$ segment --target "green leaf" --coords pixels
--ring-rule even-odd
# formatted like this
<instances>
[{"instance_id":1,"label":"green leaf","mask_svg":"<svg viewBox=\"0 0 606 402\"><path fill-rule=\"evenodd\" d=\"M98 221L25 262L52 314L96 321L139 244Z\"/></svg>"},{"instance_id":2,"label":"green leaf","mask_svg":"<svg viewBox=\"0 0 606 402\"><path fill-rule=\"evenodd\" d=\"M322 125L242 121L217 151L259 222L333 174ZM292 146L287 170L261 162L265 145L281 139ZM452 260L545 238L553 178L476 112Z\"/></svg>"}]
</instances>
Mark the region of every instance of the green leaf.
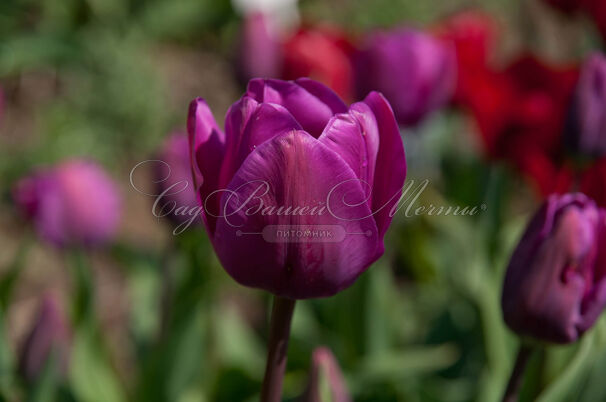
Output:
<instances>
[{"instance_id":1,"label":"green leaf","mask_svg":"<svg viewBox=\"0 0 606 402\"><path fill-rule=\"evenodd\" d=\"M80 402L122 402L127 400L126 395L118 378L116 373L110 365L91 329L87 327L77 333L73 343L72 352L72 356L70 364L70 381L74 394Z\"/></svg>"}]
</instances>

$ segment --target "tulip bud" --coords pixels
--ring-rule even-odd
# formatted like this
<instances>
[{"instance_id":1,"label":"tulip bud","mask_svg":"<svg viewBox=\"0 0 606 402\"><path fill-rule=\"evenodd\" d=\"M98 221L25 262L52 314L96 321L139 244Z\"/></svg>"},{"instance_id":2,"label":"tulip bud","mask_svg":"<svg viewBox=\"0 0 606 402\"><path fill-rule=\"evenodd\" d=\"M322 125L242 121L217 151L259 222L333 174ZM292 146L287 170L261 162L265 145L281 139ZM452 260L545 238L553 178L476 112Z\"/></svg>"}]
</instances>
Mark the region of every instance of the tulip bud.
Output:
<instances>
[{"instance_id":1,"label":"tulip bud","mask_svg":"<svg viewBox=\"0 0 606 402\"><path fill-rule=\"evenodd\" d=\"M230 108L226 116L225 133L219 129L206 103L200 98L191 102L188 123L194 180L204 212L203 219L217 255L226 271L240 284L267 290L281 297L296 299L330 296L351 285L384 251L383 238L392 218L391 209L397 204L405 178L406 166L403 144L390 106L383 96L374 92L348 108L334 92L318 82L308 79L289 81L256 79L249 82L247 93Z\"/></svg>"},{"instance_id":2,"label":"tulip bud","mask_svg":"<svg viewBox=\"0 0 606 402\"><path fill-rule=\"evenodd\" d=\"M396 118L401 125L414 126L430 113L447 103L452 97L456 83L456 59L454 49L447 44L426 34L410 29L400 29L395 31L376 33L368 37L360 55L357 65L357 80L359 93L364 94L371 90L381 91L393 106Z\"/></svg>"},{"instance_id":3,"label":"tulip bud","mask_svg":"<svg viewBox=\"0 0 606 402\"><path fill-rule=\"evenodd\" d=\"M505 278L502 296L502 308L505 321L510 328L521 336L529 336L540 340L561 343L573 342L592 326L606 305L606 219L606 210L597 207L594 202L582 194L553 195L549 197L531 221L511 258Z\"/></svg>"},{"instance_id":4,"label":"tulip bud","mask_svg":"<svg viewBox=\"0 0 606 402\"><path fill-rule=\"evenodd\" d=\"M241 79L245 82L255 77L273 78L277 77L281 72L281 46L275 25L269 17L262 13L253 13L245 16L243 22L240 43L238 68Z\"/></svg>"},{"instance_id":5,"label":"tulip bud","mask_svg":"<svg viewBox=\"0 0 606 402\"><path fill-rule=\"evenodd\" d=\"M52 369L62 377L66 376L68 369L70 354L70 346L69 331L64 319L63 313L57 300L52 295L45 295L41 302L37 318L32 328L23 345L20 353L19 370L20 374L29 382L35 382L45 368L49 358L52 358L53 367Z\"/></svg>"},{"instance_id":6,"label":"tulip bud","mask_svg":"<svg viewBox=\"0 0 606 402\"><path fill-rule=\"evenodd\" d=\"M71 160L48 169L37 172L19 181L14 192L15 201L25 214L32 220L37 231L43 239L57 246L90 246L102 244L110 240L116 232L120 219L120 207L121 201L117 187L109 176L96 163L80 160Z\"/></svg>"},{"instance_id":7,"label":"tulip bud","mask_svg":"<svg viewBox=\"0 0 606 402\"><path fill-rule=\"evenodd\" d=\"M167 216L179 224L191 220L191 213L199 209L192 178L191 167L189 160L189 148L188 139L185 134L179 132L171 135L164 143L159 153L158 157L163 163L156 164L154 169L155 181L158 185L159 189L158 193L161 198L159 208L159 213Z\"/></svg>"},{"instance_id":8,"label":"tulip bud","mask_svg":"<svg viewBox=\"0 0 606 402\"><path fill-rule=\"evenodd\" d=\"M314 350L312 357L312 365L310 375L308 388L303 398L303 402L349 402L352 400L349 396L345 382L338 363L332 352L328 348L320 347Z\"/></svg>"},{"instance_id":9,"label":"tulip bud","mask_svg":"<svg viewBox=\"0 0 606 402\"><path fill-rule=\"evenodd\" d=\"M606 58L601 54L597 53L590 56L585 62L582 68L576 89L575 96L570 116L571 124L567 133L574 146L581 152L588 155L606 155Z\"/></svg>"}]
</instances>

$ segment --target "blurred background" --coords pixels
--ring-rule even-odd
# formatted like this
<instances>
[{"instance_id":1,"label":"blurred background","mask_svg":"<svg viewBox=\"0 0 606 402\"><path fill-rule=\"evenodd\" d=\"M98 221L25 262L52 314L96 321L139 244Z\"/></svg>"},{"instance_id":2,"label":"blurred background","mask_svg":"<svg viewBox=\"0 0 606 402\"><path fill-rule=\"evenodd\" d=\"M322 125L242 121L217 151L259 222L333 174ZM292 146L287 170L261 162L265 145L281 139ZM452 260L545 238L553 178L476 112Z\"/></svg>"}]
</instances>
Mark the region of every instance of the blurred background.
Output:
<instances>
[{"instance_id":1,"label":"blurred background","mask_svg":"<svg viewBox=\"0 0 606 402\"><path fill-rule=\"evenodd\" d=\"M374 88L386 93L399 119L408 161L408 183L430 180L417 205L484 206L476 216L407 216L402 208L388 233L385 254L352 287L332 298L298 302L294 319L283 399L294 402L306 389L312 350L323 344L337 357L354 401L498 401L513 363L516 341L501 319L500 298L504 268L528 218L548 193L578 189L606 204L606 162L573 140L579 75L586 59L603 47L606 12L599 1L574 2L529 0L450 1L378 0L227 1L221 0L1 0L0 9L0 401L257 401L266 351L269 295L237 285L222 269L202 227L197 222L175 236L176 219L154 217L152 207L158 173L147 164L131 170L145 159L180 160L170 141L185 134L188 103L198 95L206 99L220 125L229 106L241 96L250 77L263 76L291 79L306 75L330 85L349 104ZM606 401L602 375L606 367L606 324L603 319L579 343L544 350L531 361L522 400L567 401ZM42 221L59 215L61 197L68 199L68 211L87 210L66 238L51 231ZM106 226L101 239L73 239L95 216ZM69 196L55 195L46 217L41 199L48 183L62 183ZM89 178L77 179L82 159L95 166ZM107 183L111 196L96 195ZM416 32L422 38L409 38L405 32Z\"/></svg>"}]
</instances>

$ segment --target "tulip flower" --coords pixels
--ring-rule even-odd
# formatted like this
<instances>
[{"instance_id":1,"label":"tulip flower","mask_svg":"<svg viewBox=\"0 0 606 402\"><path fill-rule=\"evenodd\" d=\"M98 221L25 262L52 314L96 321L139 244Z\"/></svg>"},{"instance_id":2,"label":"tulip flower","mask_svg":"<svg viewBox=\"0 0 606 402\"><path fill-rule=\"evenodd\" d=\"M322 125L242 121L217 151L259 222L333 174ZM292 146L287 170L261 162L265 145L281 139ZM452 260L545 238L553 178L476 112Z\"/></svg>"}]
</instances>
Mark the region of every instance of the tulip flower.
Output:
<instances>
[{"instance_id":1,"label":"tulip flower","mask_svg":"<svg viewBox=\"0 0 606 402\"><path fill-rule=\"evenodd\" d=\"M103 244L111 240L117 229L120 221L120 211L121 201L117 186L101 167L92 162L81 160L71 160L47 169L36 172L18 182L14 192L14 197L17 204L32 221L39 235L45 240L57 246L91 246Z\"/></svg>"},{"instance_id":2,"label":"tulip flower","mask_svg":"<svg viewBox=\"0 0 606 402\"><path fill-rule=\"evenodd\" d=\"M282 52L280 40L277 30L272 21L268 16L259 12L246 15L243 22L240 43L238 68L240 77L245 82L255 77L265 77L267 78L278 77L281 72L282 64Z\"/></svg>"},{"instance_id":3,"label":"tulip flower","mask_svg":"<svg viewBox=\"0 0 606 402\"><path fill-rule=\"evenodd\" d=\"M606 304L606 256L604 249L606 238L606 210L597 207L592 200L580 193L550 196L531 221L512 256L506 273L502 296L502 305L505 322L516 333L549 342L568 343L576 340L593 325Z\"/></svg>"},{"instance_id":4,"label":"tulip flower","mask_svg":"<svg viewBox=\"0 0 606 402\"><path fill-rule=\"evenodd\" d=\"M155 180L159 188L158 197L160 197L159 214L167 216L179 224L190 221L197 213L199 207L192 179L191 166L189 162L189 144L187 135L180 132L176 132L166 139L160 150L158 157L163 163L156 164L154 170Z\"/></svg>"},{"instance_id":5,"label":"tulip flower","mask_svg":"<svg viewBox=\"0 0 606 402\"><path fill-rule=\"evenodd\" d=\"M519 171L528 177L541 196L568 189L572 180L566 166L562 166L563 152L563 140L565 116L574 94L574 89L578 79L578 69L574 66L553 66L531 55L526 55L515 60L503 71L489 71L483 74L477 74L467 83L472 89L467 92L465 105L471 112L476 121L481 139L488 157L508 161Z\"/></svg>"},{"instance_id":6,"label":"tulip flower","mask_svg":"<svg viewBox=\"0 0 606 402\"><path fill-rule=\"evenodd\" d=\"M343 32L331 27L317 27L313 28L301 28L297 33L286 39L283 48L283 65L281 77L285 79L294 79L304 77L309 77L319 81L328 86L344 99L349 99L353 96L354 68L352 60L354 52L354 48Z\"/></svg>"},{"instance_id":7,"label":"tulip flower","mask_svg":"<svg viewBox=\"0 0 606 402\"><path fill-rule=\"evenodd\" d=\"M487 83L491 82L490 72L493 68L492 64L497 43L500 36L500 27L494 17L476 10L468 10L456 14L441 22L435 29L437 36L453 46L456 52L457 68L457 82L453 102L466 104L468 96L473 96L476 91L484 89L482 85L476 85L479 79L486 78Z\"/></svg>"},{"instance_id":8,"label":"tulip flower","mask_svg":"<svg viewBox=\"0 0 606 402\"><path fill-rule=\"evenodd\" d=\"M509 328L523 338L504 396L503 401L516 402L526 365L534 349L526 338L555 343L569 343L575 341L594 324L606 305L606 254L603 249L606 242L606 210L597 207L593 201L580 193L553 195L548 198L530 222L511 258L505 277L502 295L502 307L504 319Z\"/></svg>"},{"instance_id":9,"label":"tulip flower","mask_svg":"<svg viewBox=\"0 0 606 402\"><path fill-rule=\"evenodd\" d=\"M406 171L403 145L389 104L379 93L373 92L363 101L347 107L330 89L310 79L290 81L256 79L249 82L247 93L227 112L224 133L219 129L203 99L196 99L191 103L188 124L195 180L204 208L205 223L217 254L227 272L241 284L266 290L280 296L296 299L331 296L352 284L359 275L384 252L383 238L391 220L389 210L398 201ZM310 241L287 243L260 235L264 228L281 226L298 227L304 225L335 225L341 228L335 235L344 237L339 241ZM244 210L237 201L248 202ZM263 187L259 189L256 181L262 181ZM267 194L258 196L267 189Z\"/></svg>"},{"instance_id":10,"label":"tulip flower","mask_svg":"<svg viewBox=\"0 0 606 402\"><path fill-rule=\"evenodd\" d=\"M22 376L29 382L33 382L37 380L44 370L49 358L52 359L53 369L61 376L65 377L69 366L70 344L69 331L67 326L61 309L57 300L52 295L46 295L41 302L37 318L21 349L19 365L19 370Z\"/></svg>"},{"instance_id":11,"label":"tulip flower","mask_svg":"<svg viewBox=\"0 0 606 402\"><path fill-rule=\"evenodd\" d=\"M320 402L324 401L341 402L349 402L352 400L349 395L345 382L338 363L335 357L329 349L324 347L319 347L314 350L312 357L312 364L308 388L303 399L304 402Z\"/></svg>"},{"instance_id":12,"label":"tulip flower","mask_svg":"<svg viewBox=\"0 0 606 402\"><path fill-rule=\"evenodd\" d=\"M576 89L574 103L571 112L571 126L569 135L572 137L572 141L578 150L587 155L606 155L606 57L597 53L590 56L585 62L582 68Z\"/></svg>"},{"instance_id":13,"label":"tulip flower","mask_svg":"<svg viewBox=\"0 0 606 402\"><path fill-rule=\"evenodd\" d=\"M362 46L357 65L357 75L358 91L363 94L371 90L381 91L393 106L396 118L401 125L414 126L430 113L444 105L450 100L454 92L456 83L456 59L454 48L443 42L426 34L410 29L400 29L392 32L381 32L370 35Z\"/></svg>"},{"instance_id":14,"label":"tulip flower","mask_svg":"<svg viewBox=\"0 0 606 402\"><path fill-rule=\"evenodd\" d=\"M384 251L383 239L392 218L391 209L398 203L406 173L404 148L391 107L381 94L372 91L363 101L347 107L333 91L318 82L304 78L292 81L254 79L250 81L246 94L227 111L224 131L220 130L204 100L199 98L191 102L188 123L194 180L204 210L203 219L215 250L224 268L235 280L244 285L264 289L276 295L270 333L268 362L262 394L262 401L279 401L290 323L295 299L331 296L351 285Z\"/></svg>"}]
</instances>

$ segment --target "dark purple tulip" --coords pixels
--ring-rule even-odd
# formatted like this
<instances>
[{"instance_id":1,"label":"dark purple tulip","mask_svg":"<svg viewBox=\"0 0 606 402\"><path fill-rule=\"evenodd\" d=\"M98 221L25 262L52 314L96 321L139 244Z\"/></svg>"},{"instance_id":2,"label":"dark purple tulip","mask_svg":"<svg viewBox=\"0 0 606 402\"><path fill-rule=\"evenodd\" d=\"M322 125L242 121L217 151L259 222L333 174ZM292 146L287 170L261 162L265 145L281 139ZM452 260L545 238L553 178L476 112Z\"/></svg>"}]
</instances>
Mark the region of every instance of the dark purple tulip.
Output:
<instances>
[{"instance_id":1,"label":"dark purple tulip","mask_svg":"<svg viewBox=\"0 0 606 402\"><path fill-rule=\"evenodd\" d=\"M351 402L351 400L340 368L338 362L332 352L328 348L320 347L314 350L312 357L312 364L308 388L302 402L321 402L325 400L335 402ZM328 392L328 399L322 399Z\"/></svg>"},{"instance_id":2,"label":"dark purple tulip","mask_svg":"<svg viewBox=\"0 0 606 402\"><path fill-rule=\"evenodd\" d=\"M159 193L161 197L158 214L165 214L176 222L181 223L191 220L192 216L199 208L193 183L191 169L191 165L189 159L189 144L187 134L178 132L171 135L164 143L158 155L158 159L165 163L155 164L155 180L159 187Z\"/></svg>"},{"instance_id":3,"label":"dark purple tulip","mask_svg":"<svg viewBox=\"0 0 606 402\"><path fill-rule=\"evenodd\" d=\"M447 44L426 34L412 29L403 28L389 32L378 32L370 35L363 45L357 63L357 80L359 94L364 94L372 90L381 91L392 105L396 118L401 125L414 126L430 113L447 103L453 95L456 85L456 58L454 49Z\"/></svg>"},{"instance_id":4,"label":"dark purple tulip","mask_svg":"<svg viewBox=\"0 0 606 402\"><path fill-rule=\"evenodd\" d=\"M71 160L48 169L39 171L19 181L14 192L14 197L17 204L33 222L37 231L42 238L57 246L90 246L99 245L112 239L120 223L121 201L117 186L101 167L91 161Z\"/></svg>"},{"instance_id":5,"label":"dark purple tulip","mask_svg":"<svg viewBox=\"0 0 606 402\"><path fill-rule=\"evenodd\" d=\"M240 284L267 290L279 296L295 299L330 296L351 285L384 251L383 238L392 218L389 210L398 202L406 172L404 148L390 105L380 93L372 92L363 101L347 107L333 91L318 82L308 79L292 81L254 79L249 82L247 92L227 113L224 132L219 129L205 101L199 98L191 102L188 125L195 182L205 209L204 220L216 252L226 271ZM290 238L276 230L300 229L306 237ZM331 238L309 238L319 234L318 229Z\"/></svg>"},{"instance_id":6,"label":"dark purple tulip","mask_svg":"<svg viewBox=\"0 0 606 402\"><path fill-rule=\"evenodd\" d=\"M256 77L261 77L270 78L279 76L281 72L281 46L275 27L271 24L272 20L266 15L260 12L257 12L246 15L243 22L241 34L238 65L240 76L244 82Z\"/></svg>"},{"instance_id":7,"label":"dark purple tulip","mask_svg":"<svg viewBox=\"0 0 606 402\"><path fill-rule=\"evenodd\" d=\"M606 57L596 52L586 60L582 68L576 90L574 104L571 112L572 118L572 125L571 130L573 142L582 153L590 155L606 155Z\"/></svg>"},{"instance_id":8,"label":"dark purple tulip","mask_svg":"<svg viewBox=\"0 0 606 402\"><path fill-rule=\"evenodd\" d=\"M68 369L70 354L70 336L69 331L64 319L63 312L60 307L58 302L52 295L45 295L41 302L37 318L31 330L22 346L19 363L19 370L22 376L29 382L33 382L37 379L44 369L49 358L53 358L54 369L65 378Z\"/></svg>"},{"instance_id":9,"label":"dark purple tulip","mask_svg":"<svg viewBox=\"0 0 606 402\"><path fill-rule=\"evenodd\" d=\"M606 304L606 210L597 207L593 201L581 194L551 195L531 221L511 258L505 278L502 297L502 306L505 321L511 329L520 335L533 337L541 340L562 343L573 342L593 325Z\"/></svg>"}]
</instances>

